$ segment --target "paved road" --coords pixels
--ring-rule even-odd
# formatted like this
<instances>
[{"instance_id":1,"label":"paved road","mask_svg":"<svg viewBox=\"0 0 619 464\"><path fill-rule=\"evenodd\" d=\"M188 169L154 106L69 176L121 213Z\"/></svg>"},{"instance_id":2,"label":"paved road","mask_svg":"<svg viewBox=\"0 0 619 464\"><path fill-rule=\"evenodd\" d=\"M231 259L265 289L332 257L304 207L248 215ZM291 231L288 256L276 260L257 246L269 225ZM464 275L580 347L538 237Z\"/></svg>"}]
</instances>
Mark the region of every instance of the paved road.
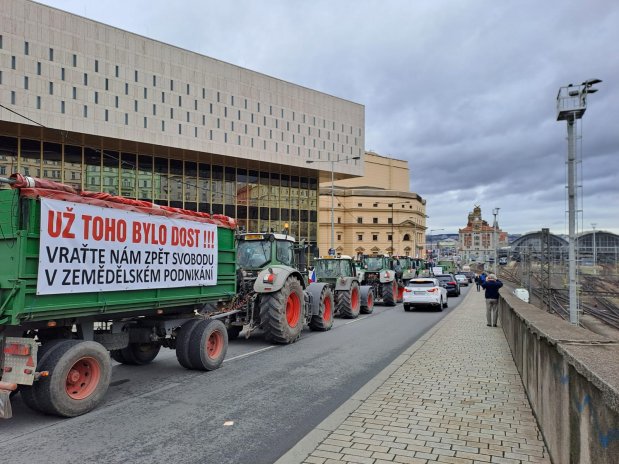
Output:
<instances>
[{"instance_id":1,"label":"paved road","mask_svg":"<svg viewBox=\"0 0 619 464\"><path fill-rule=\"evenodd\" d=\"M450 308L442 312L404 312L401 305L391 308L377 306L372 315L363 315L355 320L336 319L333 330L325 333L305 332L297 343L286 346L271 346L257 336L231 341L224 367L212 372L200 373L186 370L179 366L172 351L165 349L151 365L139 367L116 365L113 369L112 383L103 406L86 415L71 419L61 419L34 413L21 404L18 396L14 401L14 419L0 422L3 461L14 463L44 462L49 463L93 462L110 463L272 463L283 454L446 314L455 308L466 292L459 298L449 298Z\"/></svg>"}]
</instances>

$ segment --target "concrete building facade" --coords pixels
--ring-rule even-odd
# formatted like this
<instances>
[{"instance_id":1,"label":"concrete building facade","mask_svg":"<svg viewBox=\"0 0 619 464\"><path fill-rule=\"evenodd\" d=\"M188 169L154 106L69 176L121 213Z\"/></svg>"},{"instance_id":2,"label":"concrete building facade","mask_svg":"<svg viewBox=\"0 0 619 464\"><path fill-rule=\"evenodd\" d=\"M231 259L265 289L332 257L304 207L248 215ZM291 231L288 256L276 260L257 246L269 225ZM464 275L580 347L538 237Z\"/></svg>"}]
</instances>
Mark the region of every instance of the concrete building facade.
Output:
<instances>
[{"instance_id":1,"label":"concrete building facade","mask_svg":"<svg viewBox=\"0 0 619 464\"><path fill-rule=\"evenodd\" d=\"M319 249L321 254L326 255L331 247L331 213L333 209L333 247L337 253L352 256L386 254L403 255L419 258L424 258L424 250L426 223L426 201L416 193L409 192L409 184L410 174L407 161L382 156L372 152L366 152L365 159L366 176L335 181L333 191L330 182L320 183L319 225L320 231Z\"/></svg>"},{"instance_id":2,"label":"concrete building facade","mask_svg":"<svg viewBox=\"0 0 619 464\"><path fill-rule=\"evenodd\" d=\"M319 182L332 176L328 163L308 165L307 160L323 161L347 156L348 160L335 165L337 179L364 175L364 106L185 50L27 0L0 0L0 151L0 174L16 172L62 181L81 189L107 192L178 207L233 216L246 230L280 230L287 224L292 234L315 244L317 240L317 202Z\"/></svg>"}]
</instances>

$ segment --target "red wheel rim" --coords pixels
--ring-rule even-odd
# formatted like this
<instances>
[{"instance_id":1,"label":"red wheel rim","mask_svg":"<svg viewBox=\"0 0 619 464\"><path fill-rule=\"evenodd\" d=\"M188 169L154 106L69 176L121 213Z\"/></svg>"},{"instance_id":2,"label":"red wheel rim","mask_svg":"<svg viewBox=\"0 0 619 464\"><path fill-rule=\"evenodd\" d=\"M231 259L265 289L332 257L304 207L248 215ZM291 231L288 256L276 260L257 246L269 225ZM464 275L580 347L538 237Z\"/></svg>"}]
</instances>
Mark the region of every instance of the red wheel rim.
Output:
<instances>
[{"instance_id":1,"label":"red wheel rim","mask_svg":"<svg viewBox=\"0 0 619 464\"><path fill-rule=\"evenodd\" d=\"M359 292L358 288L355 287L351 289L351 308L355 310L360 307L360 303Z\"/></svg>"},{"instance_id":2,"label":"red wheel rim","mask_svg":"<svg viewBox=\"0 0 619 464\"><path fill-rule=\"evenodd\" d=\"M68 396L75 400L83 400L92 394L98 385L101 377L101 367L97 359L90 357L85 357L78 360L71 368L67 374L65 381L65 390Z\"/></svg>"},{"instance_id":3,"label":"red wheel rim","mask_svg":"<svg viewBox=\"0 0 619 464\"><path fill-rule=\"evenodd\" d=\"M331 304L331 299L327 296L323 299L324 305L323 320L327 322L331 320L332 309Z\"/></svg>"},{"instance_id":4,"label":"red wheel rim","mask_svg":"<svg viewBox=\"0 0 619 464\"><path fill-rule=\"evenodd\" d=\"M367 305L368 309L371 309L373 306L373 293L371 292L369 292L367 298Z\"/></svg>"},{"instance_id":5,"label":"red wheel rim","mask_svg":"<svg viewBox=\"0 0 619 464\"><path fill-rule=\"evenodd\" d=\"M300 299L296 293L291 293L288 298L286 305L286 316L287 322L290 327L296 327L300 319L301 307Z\"/></svg>"},{"instance_id":6,"label":"red wheel rim","mask_svg":"<svg viewBox=\"0 0 619 464\"><path fill-rule=\"evenodd\" d=\"M223 349L224 343L224 339L223 334L219 331L215 329L208 337L206 341L206 352L208 357L212 359L217 358L221 353Z\"/></svg>"},{"instance_id":7,"label":"red wheel rim","mask_svg":"<svg viewBox=\"0 0 619 464\"><path fill-rule=\"evenodd\" d=\"M400 287L398 287L398 299L401 300L403 299L404 288Z\"/></svg>"}]
</instances>

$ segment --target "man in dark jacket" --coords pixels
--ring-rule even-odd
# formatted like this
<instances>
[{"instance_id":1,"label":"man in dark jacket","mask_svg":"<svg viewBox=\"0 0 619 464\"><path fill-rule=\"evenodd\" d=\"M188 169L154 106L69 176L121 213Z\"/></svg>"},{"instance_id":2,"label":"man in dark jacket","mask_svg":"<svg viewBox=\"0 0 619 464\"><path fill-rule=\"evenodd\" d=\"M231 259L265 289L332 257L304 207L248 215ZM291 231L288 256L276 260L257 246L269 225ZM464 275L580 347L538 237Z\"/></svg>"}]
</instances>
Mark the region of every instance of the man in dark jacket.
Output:
<instances>
[{"instance_id":1,"label":"man in dark jacket","mask_svg":"<svg viewBox=\"0 0 619 464\"><path fill-rule=\"evenodd\" d=\"M496 274L490 274L482 284L481 284L485 291L487 326L491 326L496 327L498 312L499 289L503 286L502 282L496 278Z\"/></svg>"}]
</instances>

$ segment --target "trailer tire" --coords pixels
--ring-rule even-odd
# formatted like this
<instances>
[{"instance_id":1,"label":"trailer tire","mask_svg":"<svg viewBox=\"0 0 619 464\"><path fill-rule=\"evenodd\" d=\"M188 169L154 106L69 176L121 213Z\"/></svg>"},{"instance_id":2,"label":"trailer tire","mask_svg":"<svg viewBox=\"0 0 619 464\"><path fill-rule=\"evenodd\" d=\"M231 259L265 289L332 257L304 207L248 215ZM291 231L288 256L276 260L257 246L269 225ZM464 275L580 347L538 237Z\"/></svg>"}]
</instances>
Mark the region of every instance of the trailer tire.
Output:
<instances>
[{"instance_id":1,"label":"trailer tire","mask_svg":"<svg viewBox=\"0 0 619 464\"><path fill-rule=\"evenodd\" d=\"M335 307L333 294L331 288L327 285L325 285L320 295L320 301L319 306L320 310L320 314L312 316L309 326L311 330L318 331L327 331L332 328L334 320L334 311Z\"/></svg>"},{"instance_id":2,"label":"trailer tire","mask_svg":"<svg viewBox=\"0 0 619 464\"><path fill-rule=\"evenodd\" d=\"M395 306L396 302L397 286L396 280L382 284L382 291L383 301L386 305L391 306Z\"/></svg>"},{"instance_id":3,"label":"trailer tire","mask_svg":"<svg viewBox=\"0 0 619 464\"><path fill-rule=\"evenodd\" d=\"M74 343L74 340L64 339L56 339L44 342L37 352L37 371L46 371L47 360L53 351L58 348L59 345L66 343ZM39 405L39 389L40 383L48 380L44 378L43 379L35 382L30 386L20 385L20 392L23 402L29 408L35 411L41 412L41 409Z\"/></svg>"},{"instance_id":4,"label":"trailer tire","mask_svg":"<svg viewBox=\"0 0 619 464\"><path fill-rule=\"evenodd\" d=\"M359 286L358 282L353 281L349 290L336 292L336 303L337 311L342 317L354 319L359 316L361 305Z\"/></svg>"},{"instance_id":5,"label":"trailer tire","mask_svg":"<svg viewBox=\"0 0 619 464\"><path fill-rule=\"evenodd\" d=\"M153 361L159 353L161 347L159 343L152 343L131 343L126 347L120 350L114 350L110 353L113 359L122 364L129 365L146 365Z\"/></svg>"},{"instance_id":6,"label":"trailer tire","mask_svg":"<svg viewBox=\"0 0 619 464\"><path fill-rule=\"evenodd\" d=\"M176 356L179 364L187 369L193 369L189 358L189 352L191 335L199 323L205 321L202 319L190 319L182 324L176 335Z\"/></svg>"},{"instance_id":7,"label":"trailer tire","mask_svg":"<svg viewBox=\"0 0 619 464\"><path fill-rule=\"evenodd\" d=\"M295 342L300 336L303 326L305 318L304 309L304 300L303 287L297 278L293 276L289 276L281 289L276 292L261 295L260 300L260 313L266 340L274 343L287 344Z\"/></svg>"},{"instance_id":8,"label":"trailer tire","mask_svg":"<svg viewBox=\"0 0 619 464\"><path fill-rule=\"evenodd\" d=\"M190 337L188 355L190 364L192 369L197 370L210 371L219 368L223 362L228 348L228 334L225 326L221 321L214 319L208 319L200 322L193 330Z\"/></svg>"},{"instance_id":9,"label":"trailer tire","mask_svg":"<svg viewBox=\"0 0 619 464\"><path fill-rule=\"evenodd\" d=\"M79 340L72 343L61 344L51 352L46 364L46 368L50 373L49 377L45 378L38 387L38 404L42 412L63 417L75 417L86 413L97 407L103 400L109 386L111 375L111 364L109 354L103 346L96 342Z\"/></svg>"}]
</instances>

